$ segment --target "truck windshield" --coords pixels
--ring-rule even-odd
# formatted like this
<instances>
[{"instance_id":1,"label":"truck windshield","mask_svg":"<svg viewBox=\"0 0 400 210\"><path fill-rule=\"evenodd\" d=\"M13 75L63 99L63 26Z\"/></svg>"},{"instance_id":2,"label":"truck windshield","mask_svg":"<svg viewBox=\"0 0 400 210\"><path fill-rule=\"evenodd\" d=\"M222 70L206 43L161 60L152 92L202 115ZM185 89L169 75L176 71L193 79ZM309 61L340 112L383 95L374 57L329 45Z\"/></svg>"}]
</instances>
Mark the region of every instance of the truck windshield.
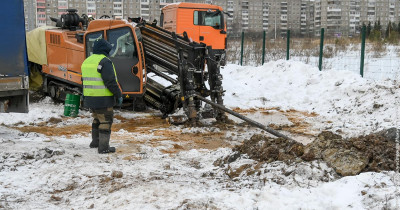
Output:
<instances>
[{"instance_id":1,"label":"truck windshield","mask_svg":"<svg viewBox=\"0 0 400 210\"><path fill-rule=\"evenodd\" d=\"M211 26L217 29L222 29L221 24L222 15L220 11L194 11L194 25L198 25Z\"/></svg>"},{"instance_id":2,"label":"truck windshield","mask_svg":"<svg viewBox=\"0 0 400 210\"><path fill-rule=\"evenodd\" d=\"M130 58L137 57L137 53L133 36L131 29L128 27L124 27L122 28L112 29L107 31L107 36L108 40L113 47L109 55L111 57Z\"/></svg>"}]
</instances>

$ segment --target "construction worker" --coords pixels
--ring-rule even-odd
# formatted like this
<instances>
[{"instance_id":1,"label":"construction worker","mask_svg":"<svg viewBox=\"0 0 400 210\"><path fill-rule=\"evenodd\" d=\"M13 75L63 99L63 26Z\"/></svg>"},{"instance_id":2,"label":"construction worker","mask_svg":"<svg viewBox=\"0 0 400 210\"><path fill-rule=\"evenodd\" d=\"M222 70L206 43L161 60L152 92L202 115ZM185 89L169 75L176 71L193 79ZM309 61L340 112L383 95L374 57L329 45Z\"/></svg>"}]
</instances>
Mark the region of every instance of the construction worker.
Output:
<instances>
[{"instance_id":1,"label":"construction worker","mask_svg":"<svg viewBox=\"0 0 400 210\"><path fill-rule=\"evenodd\" d=\"M98 153L108 153L116 151L115 147L110 147L109 143L111 132L111 128L113 121L113 107L117 98L118 106L121 106L123 100L121 90L117 82L117 78L114 66L111 60L107 57L112 48L112 45L104 39L100 39L94 42L93 50L93 54L86 59L81 66L83 87L83 105L91 110L93 119L92 128L92 141L89 146L92 148L98 148Z\"/></svg>"}]
</instances>

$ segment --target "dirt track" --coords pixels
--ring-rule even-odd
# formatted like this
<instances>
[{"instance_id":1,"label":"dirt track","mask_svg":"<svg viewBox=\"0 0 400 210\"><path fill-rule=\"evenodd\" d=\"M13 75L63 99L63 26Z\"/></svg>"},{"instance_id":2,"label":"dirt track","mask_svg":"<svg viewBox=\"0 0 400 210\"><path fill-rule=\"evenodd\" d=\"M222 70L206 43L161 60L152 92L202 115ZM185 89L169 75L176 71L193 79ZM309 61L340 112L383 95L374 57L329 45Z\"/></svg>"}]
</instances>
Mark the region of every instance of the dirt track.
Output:
<instances>
[{"instance_id":1,"label":"dirt track","mask_svg":"<svg viewBox=\"0 0 400 210\"><path fill-rule=\"evenodd\" d=\"M112 141L116 141L127 146L120 148L118 153L128 153L132 145L145 143L155 147L166 141L172 142L174 146L170 149L162 151L166 153L176 153L182 150L199 149L209 149L213 150L222 147L233 147L231 140L234 139L245 140L245 138L241 139L241 135L246 136L250 136L254 133L260 132L241 121L233 121L227 124L222 123L218 123L212 120L208 123L198 123L197 127L187 127L183 125L179 126L169 124L167 121L162 119L156 114L132 119L127 119L116 113L115 118L118 122L113 124L112 129ZM270 127L277 130L311 138L309 131L309 124L304 121L305 118L316 116L315 114L310 114L291 110L287 112L272 109L246 110L237 109L234 110L242 114L252 116L258 115L259 118L266 123L270 123L274 119L268 116L278 115L289 120L280 123L270 124ZM10 126L25 133L35 132L43 134L49 137L78 135L89 136L90 134L91 125L87 124L69 125L60 125L60 122L65 121L67 117L61 118L52 118L47 122L40 123L36 125L28 125L21 127L21 125ZM157 136L149 141L135 138L131 133L136 133L142 135L148 135ZM121 130L127 131L124 133L115 133ZM266 133L262 130L261 133Z\"/></svg>"}]
</instances>

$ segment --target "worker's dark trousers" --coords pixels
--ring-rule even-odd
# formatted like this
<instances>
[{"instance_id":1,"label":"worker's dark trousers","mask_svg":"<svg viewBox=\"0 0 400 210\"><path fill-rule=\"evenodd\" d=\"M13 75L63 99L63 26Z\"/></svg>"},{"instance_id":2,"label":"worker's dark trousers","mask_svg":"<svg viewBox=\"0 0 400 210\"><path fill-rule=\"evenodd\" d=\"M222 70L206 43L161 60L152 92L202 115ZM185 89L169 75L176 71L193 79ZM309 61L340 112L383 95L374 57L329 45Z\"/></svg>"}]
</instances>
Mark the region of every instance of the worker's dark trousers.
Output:
<instances>
[{"instance_id":1,"label":"worker's dark trousers","mask_svg":"<svg viewBox=\"0 0 400 210\"><path fill-rule=\"evenodd\" d=\"M93 129L97 129L102 133L111 133L111 128L113 121L113 107L107 107L109 108L95 109L91 109L93 119L92 128Z\"/></svg>"}]
</instances>

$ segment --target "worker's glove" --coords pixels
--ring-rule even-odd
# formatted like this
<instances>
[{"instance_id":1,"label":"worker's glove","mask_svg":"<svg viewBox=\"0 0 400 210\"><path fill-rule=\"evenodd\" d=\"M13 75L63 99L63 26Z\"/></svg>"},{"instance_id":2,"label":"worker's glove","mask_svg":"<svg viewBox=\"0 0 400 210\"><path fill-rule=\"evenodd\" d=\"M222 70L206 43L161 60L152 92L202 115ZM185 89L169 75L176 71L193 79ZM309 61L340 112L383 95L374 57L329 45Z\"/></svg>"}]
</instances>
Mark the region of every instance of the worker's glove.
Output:
<instances>
[{"instance_id":1,"label":"worker's glove","mask_svg":"<svg viewBox=\"0 0 400 210\"><path fill-rule=\"evenodd\" d=\"M123 98L121 97L119 98L118 99L118 106L121 107L122 106Z\"/></svg>"}]
</instances>

